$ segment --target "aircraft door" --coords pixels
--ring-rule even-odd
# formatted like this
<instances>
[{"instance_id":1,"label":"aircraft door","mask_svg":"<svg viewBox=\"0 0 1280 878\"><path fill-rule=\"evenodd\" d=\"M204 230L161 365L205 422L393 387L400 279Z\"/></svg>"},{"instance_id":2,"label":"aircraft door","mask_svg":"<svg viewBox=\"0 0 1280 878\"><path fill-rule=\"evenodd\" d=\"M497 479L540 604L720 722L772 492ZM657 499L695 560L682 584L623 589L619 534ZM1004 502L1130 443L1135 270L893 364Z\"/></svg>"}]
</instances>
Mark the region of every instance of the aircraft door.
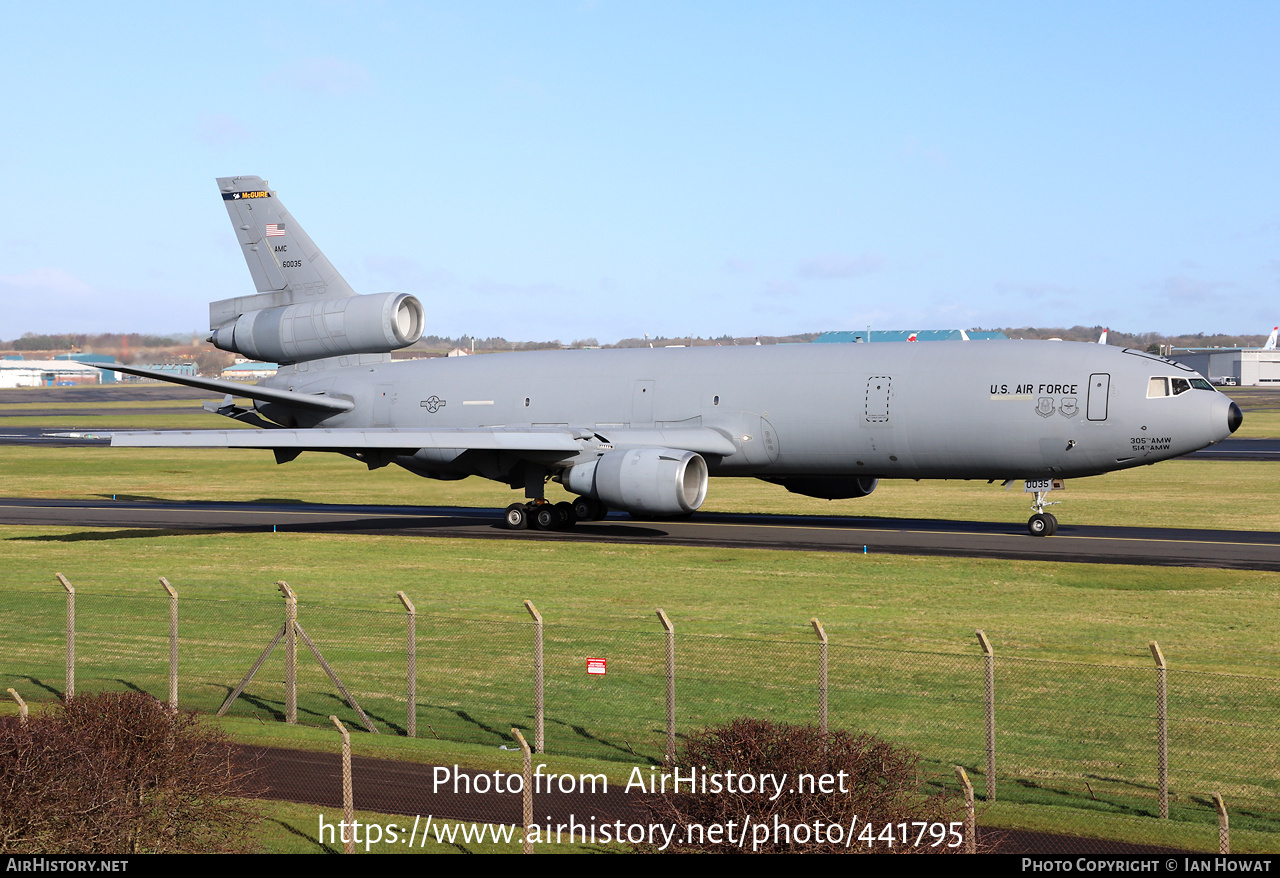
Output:
<instances>
[{"instance_id":1,"label":"aircraft door","mask_svg":"<svg viewBox=\"0 0 1280 878\"><path fill-rule=\"evenodd\" d=\"M870 424L889 424L890 418L891 376L873 376L867 380L865 402L865 423Z\"/></svg>"},{"instance_id":2,"label":"aircraft door","mask_svg":"<svg viewBox=\"0 0 1280 878\"><path fill-rule=\"evenodd\" d=\"M1103 421L1107 419L1108 413L1109 384L1110 378L1109 373L1095 373L1090 375L1087 408L1087 420L1092 421Z\"/></svg>"}]
</instances>

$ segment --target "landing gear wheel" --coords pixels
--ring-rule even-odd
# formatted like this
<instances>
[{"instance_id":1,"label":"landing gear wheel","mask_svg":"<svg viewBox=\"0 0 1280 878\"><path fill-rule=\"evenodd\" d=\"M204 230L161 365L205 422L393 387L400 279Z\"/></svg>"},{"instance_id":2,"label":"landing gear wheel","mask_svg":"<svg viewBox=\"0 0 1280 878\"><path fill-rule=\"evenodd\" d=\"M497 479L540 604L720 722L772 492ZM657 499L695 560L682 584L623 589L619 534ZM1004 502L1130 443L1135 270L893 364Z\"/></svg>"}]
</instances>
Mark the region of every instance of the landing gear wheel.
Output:
<instances>
[{"instance_id":1,"label":"landing gear wheel","mask_svg":"<svg viewBox=\"0 0 1280 878\"><path fill-rule=\"evenodd\" d=\"M1052 514L1044 513L1039 513L1034 515L1029 519L1027 527L1030 535L1040 537L1049 536L1056 532L1057 526L1057 520Z\"/></svg>"},{"instance_id":2,"label":"landing gear wheel","mask_svg":"<svg viewBox=\"0 0 1280 878\"><path fill-rule=\"evenodd\" d=\"M545 504L536 507L532 514L532 522L534 527L539 530L550 530L559 528L561 516L552 504Z\"/></svg>"},{"instance_id":3,"label":"landing gear wheel","mask_svg":"<svg viewBox=\"0 0 1280 878\"><path fill-rule=\"evenodd\" d=\"M559 527L564 528L569 528L573 526L578 519L576 514L574 505L566 501L563 501L555 504L555 509L560 519Z\"/></svg>"},{"instance_id":4,"label":"landing gear wheel","mask_svg":"<svg viewBox=\"0 0 1280 878\"><path fill-rule=\"evenodd\" d=\"M576 520L581 521L596 520L600 517L598 514L602 508L601 504L596 500L592 498L584 496L580 496L573 502L572 507Z\"/></svg>"},{"instance_id":5,"label":"landing gear wheel","mask_svg":"<svg viewBox=\"0 0 1280 878\"><path fill-rule=\"evenodd\" d=\"M1056 534L1058 527L1059 523L1056 517L1051 513L1044 513L1050 520L1051 528L1050 535Z\"/></svg>"},{"instance_id":6,"label":"landing gear wheel","mask_svg":"<svg viewBox=\"0 0 1280 878\"><path fill-rule=\"evenodd\" d=\"M524 504L518 503L509 505L505 512L505 523L508 529L517 530L522 530L528 527L529 520L528 511Z\"/></svg>"}]
</instances>

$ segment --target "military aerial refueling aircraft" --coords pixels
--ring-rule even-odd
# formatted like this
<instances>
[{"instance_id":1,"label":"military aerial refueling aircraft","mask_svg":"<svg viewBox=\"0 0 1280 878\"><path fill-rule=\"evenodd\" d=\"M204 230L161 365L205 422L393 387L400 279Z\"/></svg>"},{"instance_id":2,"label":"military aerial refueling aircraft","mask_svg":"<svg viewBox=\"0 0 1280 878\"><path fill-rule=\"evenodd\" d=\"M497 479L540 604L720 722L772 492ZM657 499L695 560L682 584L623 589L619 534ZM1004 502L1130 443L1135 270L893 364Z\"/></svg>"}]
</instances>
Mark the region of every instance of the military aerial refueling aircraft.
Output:
<instances>
[{"instance_id":1,"label":"military aerial refueling aircraft","mask_svg":"<svg viewBox=\"0 0 1280 878\"><path fill-rule=\"evenodd\" d=\"M845 499L870 495L881 478L1025 480L1034 500L1029 533L1046 537L1058 528L1045 500L1053 480L1094 475L1173 458L1218 442L1233 433L1243 419L1238 406L1185 366L1143 352L1085 343L1030 341L840 344L545 351L392 362L390 351L412 345L423 333L427 314L417 297L401 293L356 295L259 176L218 178L218 185L258 292L210 304L211 342L221 349L282 365L277 375L257 385L161 373L130 366L103 367L227 394L205 408L254 425L257 429L114 433L112 446L270 448L281 464L306 451L338 452L377 468L393 463L427 478L456 479L476 475L523 489L526 501L506 508L508 527L560 528L616 510L657 518L687 515L702 506L711 475L755 477L814 498ZM543 495L548 479L579 496L575 503L550 504ZM253 410L234 405L233 398L253 399Z\"/></svg>"}]
</instances>

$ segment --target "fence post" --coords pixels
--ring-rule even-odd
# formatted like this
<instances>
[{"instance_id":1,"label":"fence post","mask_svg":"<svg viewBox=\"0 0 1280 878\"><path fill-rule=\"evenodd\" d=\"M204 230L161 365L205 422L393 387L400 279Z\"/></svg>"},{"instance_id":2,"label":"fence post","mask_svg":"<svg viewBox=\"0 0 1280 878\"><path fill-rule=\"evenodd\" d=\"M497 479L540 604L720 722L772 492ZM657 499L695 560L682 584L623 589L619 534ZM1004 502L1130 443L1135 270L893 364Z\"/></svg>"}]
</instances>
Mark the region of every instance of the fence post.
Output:
<instances>
[{"instance_id":1,"label":"fence post","mask_svg":"<svg viewBox=\"0 0 1280 878\"><path fill-rule=\"evenodd\" d=\"M178 702L178 600L176 591L164 576L160 576L159 581L166 591L169 597L169 697L168 702L170 709L176 710Z\"/></svg>"},{"instance_id":2,"label":"fence post","mask_svg":"<svg viewBox=\"0 0 1280 878\"><path fill-rule=\"evenodd\" d=\"M28 718L28 708L25 702L14 688L8 688L7 691L17 704L19 709L20 722L25 723Z\"/></svg>"},{"instance_id":3,"label":"fence post","mask_svg":"<svg viewBox=\"0 0 1280 878\"><path fill-rule=\"evenodd\" d=\"M974 790L965 770L962 766L953 766L961 785L965 801L965 852L972 854L976 852L976 824Z\"/></svg>"},{"instance_id":4,"label":"fence post","mask_svg":"<svg viewBox=\"0 0 1280 878\"><path fill-rule=\"evenodd\" d=\"M406 647L407 661L406 679L407 693L407 737L416 737L416 611L414 606L403 591L398 591L397 595L407 611L407 643Z\"/></svg>"},{"instance_id":5,"label":"fence post","mask_svg":"<svg viewBox=\"0 0 1280 878\"><path fill-rule=\"evenodd\" d=\"M1229 819L1221 794L1214 792L1212 797L1218 818L1219 834L1219 854L1230 854Z\"/></svg>"},{"instance_id":6,"label":"fence post","mask_svg":"<svg viewBox=\"0 0 1280 878\"><path fill-rule=\"evenodd\" d=\"M524 600L524 606L534 620L535 635L534 648L535 720L535 748L538 753L545 753L544 726L545 717L544 698L544 665L543 642L543 619L531 600Z\"/></svg>"},{"instance_id":7,"label":"fence post","mask_svg":"<svg viewBox=\"0 0 1280 878\"><path fill-rule=\"evenodd\" d=\"M64 699L74 698L75 692L75 590L63 574L57 572L56 576L66 591L66 647L65 670Z\"/></svg>"},{"instance_id":8,"label":"fence post","mask_svg":"<svg viewBox=\"0 0 1280 878\"><path fill-rule=\"evenodd\" d=\"M277 581L277 586L285 597L286 605L285 639L286 647L286 723L297 724L297 693L296 689L297 679L297 639L296 635L297 603L296 595L285 581Z\"/></svg>"},{"instance_id":9,"label":"fence post","mask_svg":"<svg viewBox=\"0 0 1280 878\"><path fill-rule=\"evenodd\" d=\"M674 627L662 608L657 608L656 613L665 631L666 652L666 753L664 761L668 764L674 763L676 754L675 749L675 650Z\"/></svg>"},{"instance_id":10,"label":"fence post","mask_svg":"<svg viewBox=\"0 0 1280 878\"><path fill-rule=\"evenodd\" d=\"M996 800L996 768L994 670L994 651L982 628L975 632L983 651L985 674L986 764L986 801L991 802Z\"/></svg>"},{"instance_id":11,"label":"fence post","mask_svg":"<svg viewBox=\"0 0 1280 878\"><path fill-rule=\"evenodd\" d=\"M819 722L821 731L825 737L828 730L828 639L822 624L817 618L813 617L810 622L819 640Z\"/></svg>"},{"instance_id":12,"label":"fence post","mask_svg":"<svg viewBox=\"0 0 1280 878\"><path fill-rule=\"evenodd\" d=\"M512 727L512 732L515 736L520 746L522 754L522 853L527 854L533 854L533 843L529 836L529 831L533 822L533 809L532 798L533 778L531 754L530 748L526 740L518 729Z\"/></svg>"},{"instance_id":13,"label":"fence post","mask_svg":"<svg viewBox=\"0 0 1280 878\"><path fill-rule=\"evenodd\" d=\"M341 832L344 849L344 853L354 853L354 820L351 754L351 746L349 733L336 715L330 715L330 719L342 735L342 777L344 820L343 824L346 828L346 832Z\"/></svg>"},{"instance_id":14,"label":"fence post","mask_svg":"<svg viewBox=\"0 0 1280 878\"><path fill-rule=\"evenodd\" d=\"M1165 819L1169 817L1168 796L1168 763L1167 666L1163 655L1157 642L1153 640L1148 644L1156 664L1157 674L1157 713L1158 735L1158 778L1160 818Z\"/></svg>"}]
</instances>

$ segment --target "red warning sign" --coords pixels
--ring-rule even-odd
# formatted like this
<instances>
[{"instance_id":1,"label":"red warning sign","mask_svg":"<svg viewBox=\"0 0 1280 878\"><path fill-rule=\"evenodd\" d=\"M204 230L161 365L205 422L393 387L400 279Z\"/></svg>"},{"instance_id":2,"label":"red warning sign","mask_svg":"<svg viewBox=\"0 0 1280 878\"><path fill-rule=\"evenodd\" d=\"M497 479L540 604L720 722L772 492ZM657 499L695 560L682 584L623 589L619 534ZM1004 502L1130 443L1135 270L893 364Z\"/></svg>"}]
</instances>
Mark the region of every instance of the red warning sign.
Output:
<instances>
[{"instance_id":1,"label":"red warning sign","mask_svg":"<svg viewBox=\"0 0 1280 878\"><path fill-rule=\"evenodd\" d=\"M587 673L591 675L605 675L607 662L605 658L588 658L586 664Z\"/></svg>"}]
</instances>

